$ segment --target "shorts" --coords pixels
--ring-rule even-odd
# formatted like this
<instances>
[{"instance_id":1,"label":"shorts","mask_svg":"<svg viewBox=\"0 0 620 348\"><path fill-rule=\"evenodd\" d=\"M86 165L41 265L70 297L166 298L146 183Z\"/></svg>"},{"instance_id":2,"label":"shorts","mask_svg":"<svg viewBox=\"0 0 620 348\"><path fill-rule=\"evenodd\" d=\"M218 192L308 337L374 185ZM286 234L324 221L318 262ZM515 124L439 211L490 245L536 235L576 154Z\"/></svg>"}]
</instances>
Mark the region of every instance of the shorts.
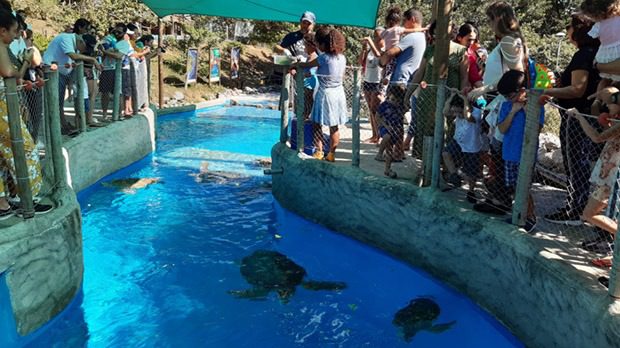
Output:
<instances>
[{"instance_id":1,"label":"shorts","mask_svg":"<svg viewBox=\"0 0 620 348\"><path fill-rule=\"evenodd\" d=\"M362 87L363 92L366 93L376 93L380 94L382 92L382 88L380 83L376 83L368 82L364 81Z\"/></svg>"},{"instance_id":2,"label":"shorts","mask_svg":"<svg viewBox=\"0 0 620 348\"><path fill-rule=\"evenodd\" d=\"M100 93L105 94L111 94L114 92L115 78L115 70L103 70L100 75L99 85L99 89Z\"/></svg>"},{"instance_id":3,"label":"shorts","mask_svg":"<svg viewBox=\"0 0 620 348\"><path fill-rule=\"evenodd\" d=\"M505 175L505 186L509 188L516 188L517 180L518 180L519 168L519 162L508 161L506 160L504 161Z\"/></svg>"},{"instance_id":4,"label":"shorts","mask_svg":"<svg viewBox=\"0 0 620 348\"><path fill-rule=\"evenodd\" d=\"M446 147L445 151L450 154L454 162L457 167L462 167L462 171L468 178L473 179L478 179L480 176L480 153L467 153L463 152L460 146L456 140L452 139Z\"/></svg>"},{"instance_id":5,"label":"shorts","mask_svg":"<svg viewBox=\"0 0 620 348\"><path fill-rule=\"evenodd\" d=\"M123 69L122 72L122 95L125 97L131 97L132 95L132 86L131 71L128 69Z\"/></svg>"},{"instance_id":6,"label":"shorts","mask_svg":"<svg viewBox=\"0 0 620 348\"><path fill-rule=\"evenodd\" d=\"M85 67L84 70L84 75L86 79L87 80L91 81L94 80L94 75L93 68L91 67Z\"/></svg>"}]
</instances>

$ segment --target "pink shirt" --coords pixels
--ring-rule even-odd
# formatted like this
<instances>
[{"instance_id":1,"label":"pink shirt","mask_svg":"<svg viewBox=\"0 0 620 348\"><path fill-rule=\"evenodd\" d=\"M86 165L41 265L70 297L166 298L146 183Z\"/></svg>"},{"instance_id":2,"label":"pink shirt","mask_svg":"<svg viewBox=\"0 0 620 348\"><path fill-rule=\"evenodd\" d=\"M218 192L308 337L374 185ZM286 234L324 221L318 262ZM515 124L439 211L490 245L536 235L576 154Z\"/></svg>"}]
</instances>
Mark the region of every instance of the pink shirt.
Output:
<instances>
[{"instance_id":1,"label":"pink shirt","mask_svg":"<svg viewBox=\"0 0 620 348\"><path fill-rule=\"evenodd\" d=\"M381 35L385 43L385 49L386 51L396 46L399 42L401 37L404 32L405 28L400 26L395 26L384 30Z\"/></svg>"}]
</instances>

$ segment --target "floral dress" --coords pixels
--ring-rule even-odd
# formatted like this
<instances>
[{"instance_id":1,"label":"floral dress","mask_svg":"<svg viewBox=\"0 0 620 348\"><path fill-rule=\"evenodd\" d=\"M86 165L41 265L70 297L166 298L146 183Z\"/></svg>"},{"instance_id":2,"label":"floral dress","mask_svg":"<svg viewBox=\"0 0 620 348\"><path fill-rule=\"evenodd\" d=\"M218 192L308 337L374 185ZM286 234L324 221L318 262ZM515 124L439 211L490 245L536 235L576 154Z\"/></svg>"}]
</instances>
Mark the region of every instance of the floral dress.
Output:
<instances>
[{"instance_id":1,"label":"floral dress","mask_svg":"<svg viewBox=\"0 0 620 348\"><path fill-rule=\"evenodd\" d=\"M607 202L609 198L611 191L615 184L617 179L618 168L620 165L620 138L614 138L606 142L599 158L597 161L590 178L590 182L596 186L591 197L600 202Z\"/></svg>"},{"instance_id":2,"label":"floral dress","mask_svg":"<svg viewBox=\"0 0 620 348\"><path fill-rule=\"evenodd\" d=\"M11 142L8 119L8 111L4 86L4 82L0 80L0 167L2 174L0 177L0 197L6 197L8 192L8 188L6 184L7 178L12 178L13 182L17 182L13 152L11 146ZM27 129L25 124L20 117L21 131L25 150L29 181L33 196L37 196L41 190L42 184L42 180L40 164L38 156L38 152L31 136Z\"/></svg>"}]
</instances>

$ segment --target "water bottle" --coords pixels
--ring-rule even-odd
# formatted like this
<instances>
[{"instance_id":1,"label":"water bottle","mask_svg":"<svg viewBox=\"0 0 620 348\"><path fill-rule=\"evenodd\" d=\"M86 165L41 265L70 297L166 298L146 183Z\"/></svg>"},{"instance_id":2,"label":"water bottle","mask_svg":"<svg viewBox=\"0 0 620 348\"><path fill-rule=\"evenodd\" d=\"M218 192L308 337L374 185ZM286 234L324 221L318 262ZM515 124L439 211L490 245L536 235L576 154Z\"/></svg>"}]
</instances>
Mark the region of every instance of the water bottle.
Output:
<instances>
[{"instance_id":1,"label":"water bottle","mask_svg":"<svg viewBox=\"0 0 620 348\"><path fill-rule=\"evenodd\" d=\"M474 106L480 109L484 109L486 107L487 103L486 99L482 96L480 96L475 100L474 105Z\"/></svg>"}]
</instances>

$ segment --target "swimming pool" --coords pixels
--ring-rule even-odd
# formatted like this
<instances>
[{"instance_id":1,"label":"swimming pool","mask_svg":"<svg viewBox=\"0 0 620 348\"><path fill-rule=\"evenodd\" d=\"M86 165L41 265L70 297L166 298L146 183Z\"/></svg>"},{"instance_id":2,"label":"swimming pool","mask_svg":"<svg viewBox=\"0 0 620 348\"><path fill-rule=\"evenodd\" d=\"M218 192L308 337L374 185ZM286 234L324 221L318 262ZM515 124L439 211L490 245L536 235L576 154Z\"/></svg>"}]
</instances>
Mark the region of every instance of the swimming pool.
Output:
<instances>
[{"instance_id":1,"label":"swimming pool","mask_svg":"<svg viewBox=\"0 0 620 348\"><path fill-rule=\"evenodd\" d=\"M522 346L505 328L469 300L425 274L378 251L307 221L281 208L270 194L270 180L255 163L256 158L269 156L271 146L279 136L279 116L277 111L240 107L210 109L204 112L167 116L158 122L158 148L155 154L104 179L78 195L82 206L85 268L83 294L54 321L27 339L27 347L293 347L301 346L386 347L517 347ZM281 301L273 291L263 300L239 299L228 292L251 288L239 271L243 258L258 250L276 250L305 269L307 279L344 282L348 287L338 291L310 291L299 285L287 301ZM392 323L395 313L417 298L430 299L441 308L440 313L407 343ZM102 183L129 177L159 177L159 182L133 192L126 192ZM205 160L211 170L228 172L228 178L201 182L196 175Z\"/></svg>"}]
</instances>

